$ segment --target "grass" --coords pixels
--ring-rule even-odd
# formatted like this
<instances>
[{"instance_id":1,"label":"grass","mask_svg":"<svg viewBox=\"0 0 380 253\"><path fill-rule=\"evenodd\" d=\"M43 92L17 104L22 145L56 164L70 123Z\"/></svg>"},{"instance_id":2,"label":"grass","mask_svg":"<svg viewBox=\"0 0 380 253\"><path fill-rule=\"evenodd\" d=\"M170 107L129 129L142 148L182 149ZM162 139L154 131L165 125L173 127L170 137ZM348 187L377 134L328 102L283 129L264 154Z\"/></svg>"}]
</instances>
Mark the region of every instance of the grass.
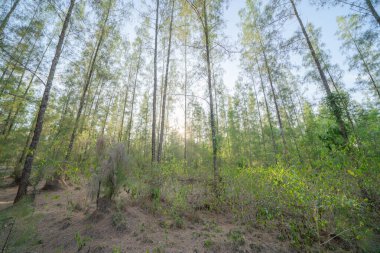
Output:
<instances>
[{"instance_id":1,"label":"grass","mask_svg":"<svg viewBox=\"0 0 380 253\"><path fill-rule=\"evenodd\" d=\"M351 247L358 247L362 250L372 252L368 245L380 246L376 238L380 233L379 223L376 218L376 208L373 200L380 197L380 178L379 173L361 168L355 170L333 165L323 166L317 169L288 167L279 165L267 168L259 167L245 168L229 167L225 166L220 168L222 194L217 201L212 193L212 170L206 167L190 168L185 169L182 163L173 162L161 164L160 173L155 172L157 199L154 210L175 218L197 210L208 210L212 212L229 212L233 214L236 221L246 227L253 226L269 227L281 231L280 239L290 241L295 249L304 250L321 247L330 248L338 241ZM153 177L148 170L143 177L132 170L127 185L132 186L137 200L149 194L149 180L144 179ZM243 243L238 233L231 233L228 238L237 244ZM371 199L363 196L363 186ZM336 238L326 243L332 235L340 235ZM182 226L182 221L178 220L178 225Z\"/></svg>"},{"instance_id":2,"label":"grass","mask_svg":"<svg viewBox=\"0 0 380 253\"><path fill-rule=\"evenodd\" d=\"M32 202L29 198L25 198L13 206L12 206L4 210L0 211L0 222L1 230L0 228L1 244L1 248L6 240L2 240L8 236L10 229L10 221L15 221L7 243L5 252L20 253L26 252L36 245L42 243L37 234L36 225L40 217L34 214L34 207L32 206Z\"/></svg>"}]
</instances>

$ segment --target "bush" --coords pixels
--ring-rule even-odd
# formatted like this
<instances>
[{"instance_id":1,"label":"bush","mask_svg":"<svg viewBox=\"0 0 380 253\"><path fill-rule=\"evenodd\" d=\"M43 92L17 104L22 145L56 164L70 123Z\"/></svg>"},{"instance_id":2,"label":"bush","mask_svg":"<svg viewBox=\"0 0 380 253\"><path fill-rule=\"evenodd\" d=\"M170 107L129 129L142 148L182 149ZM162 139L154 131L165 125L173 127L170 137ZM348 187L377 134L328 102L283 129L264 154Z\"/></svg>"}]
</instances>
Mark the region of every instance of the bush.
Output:
<instances>
[{"instance_id":1,"label":"bush","mask_svg":"<svg viewBox=\"0 0 380 253\"><path fill-rule=\"evenodd\" d=\"M275 219L281 222L284 232L296 247L300 247L317 243L322 243L328 240L331 234L339 235L341 240L354 244L362 238L366 238L377 226L373 223L374 211L366 198L363 197L359 170L355 172L338 168L325 168L318 171L310 169L295 169L277 166L269 168L250 168L242 169L226 168L222 170L225 183L225 202L230 206L237 218L244 222L251 220L254 212L258 222L263 221L264 225L268 221ZM372 182L379 176L370 177Z\"/></svg>"}]
</instances>

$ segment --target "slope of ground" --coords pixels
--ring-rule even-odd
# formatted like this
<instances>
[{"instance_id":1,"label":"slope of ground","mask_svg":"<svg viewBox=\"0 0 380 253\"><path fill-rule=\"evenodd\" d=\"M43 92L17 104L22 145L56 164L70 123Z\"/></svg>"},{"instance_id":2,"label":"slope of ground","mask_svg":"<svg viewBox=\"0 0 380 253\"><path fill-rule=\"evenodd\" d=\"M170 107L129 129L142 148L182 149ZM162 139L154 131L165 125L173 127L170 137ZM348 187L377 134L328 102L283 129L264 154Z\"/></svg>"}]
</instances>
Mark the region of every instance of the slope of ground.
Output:
<instances>
[{"instance_id":1,"label":"slope of ground","mask_svg":"<svg viewBox=\"0 0 380 253\"><path fill-rule=\"evenodd\" d=\"M34 209L31 220L36 221L35 240L27 242L29 252L292 252L288 243L280 241L278 232L258 228L247 230L238 226L225 214L218 214L200 210L190 217L185 217L181 222L150 212L147 205L134 203L130 201L120 204L117 210L109 210L105 212L95 212L95 205L87 200L85 191L78 187L71 187L63 191L53 192L40 192L35 196ZM2 210L11 204L17 188L0 189L0 200ZM18 235L14 232L9 235L9 245ZM11 249L17 251L17 247ZM7 234L4 229L3 234Z\"/></svg>"}]
</instances>

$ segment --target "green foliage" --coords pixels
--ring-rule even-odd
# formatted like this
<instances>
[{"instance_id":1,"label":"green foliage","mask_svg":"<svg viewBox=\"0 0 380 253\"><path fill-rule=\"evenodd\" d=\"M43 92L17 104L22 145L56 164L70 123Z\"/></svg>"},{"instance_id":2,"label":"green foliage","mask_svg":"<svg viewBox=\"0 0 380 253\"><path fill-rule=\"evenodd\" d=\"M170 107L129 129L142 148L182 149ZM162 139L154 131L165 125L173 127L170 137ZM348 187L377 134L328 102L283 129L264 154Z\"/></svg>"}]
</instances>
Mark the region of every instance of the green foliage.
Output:
<instances>
[{"instance_id":1,"label":"green foliage","mask_svg":"<svg viewBox=\"0 0 380 253\"><path fill-rule=\"evenodd\" d=\"M215 244L215 242L210 239L206 239L203 243L203 246L207 249L211 249Z\"/></svg>"},{"instance_id":2,"label":"green foliage","mask_svg":"<svg viewBox=\"0 0 380 253\"><path fill-rule=\"evenodd\" d=\"M325 240L329 238L321 238L321 234L328 233L337 234L346 231L339 236L344 240L354 244L360 237L367 238L369 232L374 230L379 225L372 222L374 211L366 198L362 195L363 187L360 182L369 178L379 178L378 173L373 172L371 177L361 175L361 170L352 171L336 167L324 168L317 171L312 169L288 168L279 166L270 168L223 169L223 177L226 182L226 201L239 219L246 220L256 211L257 222L269 220L282 220L282 224L289 233L290 238L295 246L300 247L307 245L312 245L319 240Z\"/></svg>"},{"instance_id":3,"label":"green foliage","mask_svg":"<svg viewBox=\"0 0 380 253\"><path fill-rule=\"evenodd\" d=\"M82 250L91 239L90 237L81 236L80 232L77 232L74 237L77 247L77 250L78 252Z\"/></svg>"},{"instance_id":4,"label":"green foliage","mask_svg":"<svg viewBox=\"0 0 380 253\"><path fill-rule=\"evenodd\" d=\"M113 253L121 253L122 252L120 247L115 247L117 246L113 247L112 252Z\"/></svg>"},{"instance_id":5,"label":"green foliage","mask_svg":"<svg viewBox=\"0 0 380 253\"><path fill-rule=\"evenodd\" d=\"M112 224L118 231L122 232L127 230L128 226L127 227L128 223L127 220L125 216L126 215L119 211L113 213L112 218Z\"/></svg>"},{"instance_id":6,"label":"green foliage","mask_svg":"<svg viewBox=\"0 0 380 253\"><path fill-rule=\"evenodd\" d=\"M4 240L0 243L5 243L5 238L11 230L8 242L7 243L6 252L11 252L20 253L25 252L34 246L41 243L41 241L38 236L36 226L40 218L40 216L34 214L34 209L30 198L26 197L16 204L4 210L0 211L0 235Z\"/></svg>"},{"instance_id":7,"label":"green foliage","mask_svg":"<svg viewBox=\"0 0 380 253\"><path fill-rule=\"evenodd\" d=\"M232 243L235 248L237 248L244 245L245 243L245 241L243 233L239 230L230 230L227 235L227 237Z\"/></svg>"}]
</instances>

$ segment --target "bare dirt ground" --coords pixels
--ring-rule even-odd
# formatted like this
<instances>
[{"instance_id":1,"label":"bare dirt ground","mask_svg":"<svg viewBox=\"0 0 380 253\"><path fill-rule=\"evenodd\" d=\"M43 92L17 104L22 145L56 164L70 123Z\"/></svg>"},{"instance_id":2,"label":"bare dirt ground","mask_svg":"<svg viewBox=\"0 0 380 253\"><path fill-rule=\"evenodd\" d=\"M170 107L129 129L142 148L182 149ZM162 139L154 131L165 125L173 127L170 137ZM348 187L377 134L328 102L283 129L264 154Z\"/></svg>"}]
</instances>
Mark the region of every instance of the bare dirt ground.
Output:
<instances>
[{"instance_id":1,"label":"bare dirt ground","mask_svg":"<svg viewBox=\"0 0 380 253\"><path fill-rule=\"evenodd\" d=\"M84 190L78 187L69 187L68 189L54 192L42 191L37 194L35 200L35 210L34 214L38 220L37 232L40 239L39 244L30 248L30 252L134 252L293 252L288 242L279 241L279 231L260 228L247 230L235 224L228 214L218 214L207 211L198 211L190 217L183 217L183 222L179 226L170 218L154 214L143 204L125 200L118 211L114 210L104 213L95 212L95 204L89 201ZM16 187L0 189L0 210L10 206L17 191Z\"/></svg>"}]
</instances>

